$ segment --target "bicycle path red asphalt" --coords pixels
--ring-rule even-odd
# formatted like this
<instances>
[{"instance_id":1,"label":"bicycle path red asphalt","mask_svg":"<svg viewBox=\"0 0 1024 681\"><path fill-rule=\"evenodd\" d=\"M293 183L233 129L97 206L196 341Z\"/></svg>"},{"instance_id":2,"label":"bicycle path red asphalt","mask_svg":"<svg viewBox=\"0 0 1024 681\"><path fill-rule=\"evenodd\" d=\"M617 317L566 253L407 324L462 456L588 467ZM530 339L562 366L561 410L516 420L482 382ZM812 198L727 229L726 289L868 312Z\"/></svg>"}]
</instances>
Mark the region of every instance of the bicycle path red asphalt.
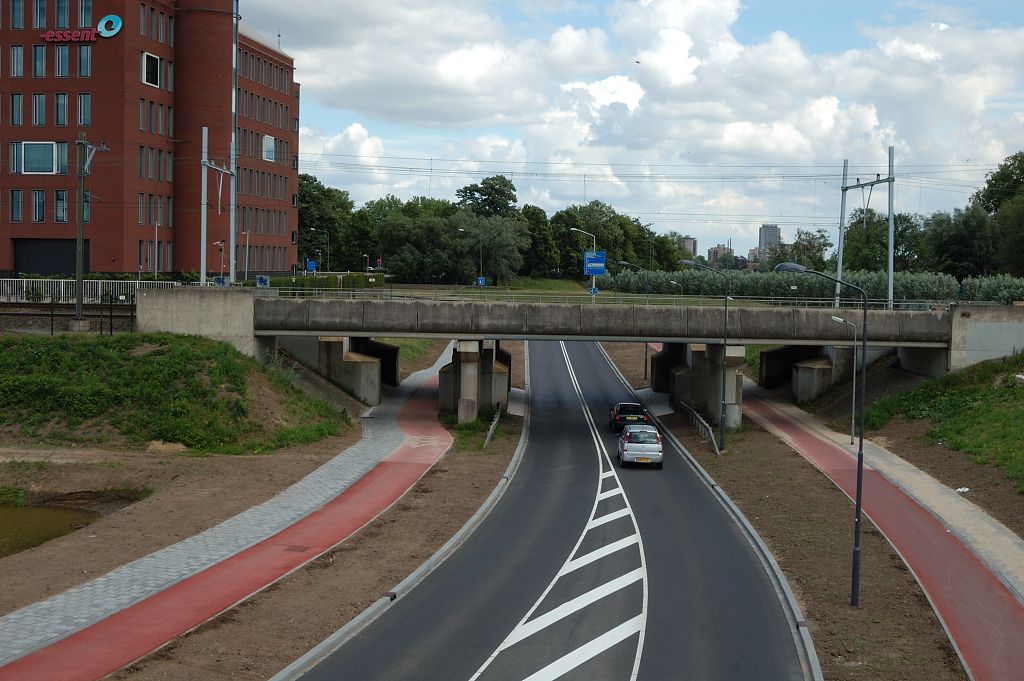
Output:
<instances>
[{"instance_id":1,"label":"bicycle path red asphalt","mask_svg":"<svg viewBox=\"0 0 1024 681\"><path fill-rule=\"evenodd\" d=\"M400 447L332 501L286 529L233 556L115 614L50 645L0 668L0 681L94 681L120 669L200 625L324 553L363 527L407 492L451 446L451 436L436 420L438 379L435 375L418 388L397 414L397 422L407 438Z\"/></svg>"},{"instance_id":2,"label":"bicycle path red asphalt","mask_svg":"<svg viewBox=\"0 0 1024 681\"><path fill-rule=\"evenodd\" d=\"M977 555L929 511L866 463L863 477L862 510L897 550L922 587L974 681L1008 681L1024 679L1024 606ZM744 409L754 418L770 428L781 432L799 452L827 476L853 500L856 488L856 458L844 449L819 437L810 429L776 410L768 403L759 399L744 397ZM861 602L872 597L865 591L862 577Z\"/></svg>"}]
</instances>

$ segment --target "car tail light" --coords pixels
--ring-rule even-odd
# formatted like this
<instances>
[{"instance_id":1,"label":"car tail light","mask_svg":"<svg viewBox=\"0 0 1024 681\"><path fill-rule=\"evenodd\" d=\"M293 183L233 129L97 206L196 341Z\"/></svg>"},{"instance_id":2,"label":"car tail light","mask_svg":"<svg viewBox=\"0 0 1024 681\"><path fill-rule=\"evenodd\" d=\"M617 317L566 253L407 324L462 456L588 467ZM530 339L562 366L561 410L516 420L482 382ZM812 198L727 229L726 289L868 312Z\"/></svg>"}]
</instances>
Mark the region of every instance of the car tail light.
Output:
<instances>
[{"instance_id":1,"label":"car tail light","mask_svg":"<svg viewBox=\"0 0 1024 681\"><path fill-rule=\"evenodd\" d=\"M623 437L623 442L627 443L630 441L629 436L630 438L630 434L629 433L625 433Z\"/></svg>"},{"instance_id":2,"label":"car tail light","mask_svg":"<svg viewBox=\"0 0 1024 681\"><path fill-rule=\"evenodd\" d=\"M660 444L662 443L662 439L660 433L659 433L657 434L656 435L657 443Z\"/></svg>"}]
</instances>

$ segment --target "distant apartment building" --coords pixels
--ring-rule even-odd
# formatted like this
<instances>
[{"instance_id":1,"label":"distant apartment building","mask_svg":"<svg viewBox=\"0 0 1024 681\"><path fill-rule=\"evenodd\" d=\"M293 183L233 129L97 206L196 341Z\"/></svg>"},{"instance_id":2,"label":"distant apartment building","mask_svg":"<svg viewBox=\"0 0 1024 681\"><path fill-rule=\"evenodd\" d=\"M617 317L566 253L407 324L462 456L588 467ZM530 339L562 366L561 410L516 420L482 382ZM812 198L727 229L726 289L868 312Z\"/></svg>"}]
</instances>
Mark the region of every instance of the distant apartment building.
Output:
<instances>
[{"instance_id":1,"label":"distant apartment building","mask_svg":"<svg viewBox=\"0 0 1024 681\"><path fill-rule=\"evenodd\" d=\"M707 259L709 264L717 263L724 255L734 255L733 249L725 244L721 244L708 249Z\"/></svg>"},{"instance_id":2,"label":"distant apartment building","mask_svg":"<svg viewBox=\"0 0 1024 681\"><path fill-rule=\"evenodd\" d=\"M232 0L151 0L11 1L2 5L0 93L0 243L0 274L74 274L77 221L84 225L84 272L103 273L243 273L288 272L297 261L297 226L299 86L293 79L293 59L237 23ZM83 193L79 194L76 162L79 153L93 154ZM206 232L201 238L203 174L206 178Z\"/></svg>"},{"instance_id":3,"label":"distant apartment building","mask_svg":"<svg viewBox=\"0 0 1024 681\"><path fill-rule=\"evenodd\" d=\"M778 224L766 224L761 225L759 231L759 243L756 252L752 250L753 257L750 259L762 260L766 258L772 247L781 245L781 231Z\"/></svg>"},{"instance_id":4,"label":"distant apartment building","mask_svg":"<svg viewBox=\"0 0 1024 681\"><path fill-rule=\"evenodd\" d=\"M698 252L698 244L697 239L688 235L684 235L680 240L680 246L688 251L692 256L696 256Z\"/></svg>"}]
</instances>

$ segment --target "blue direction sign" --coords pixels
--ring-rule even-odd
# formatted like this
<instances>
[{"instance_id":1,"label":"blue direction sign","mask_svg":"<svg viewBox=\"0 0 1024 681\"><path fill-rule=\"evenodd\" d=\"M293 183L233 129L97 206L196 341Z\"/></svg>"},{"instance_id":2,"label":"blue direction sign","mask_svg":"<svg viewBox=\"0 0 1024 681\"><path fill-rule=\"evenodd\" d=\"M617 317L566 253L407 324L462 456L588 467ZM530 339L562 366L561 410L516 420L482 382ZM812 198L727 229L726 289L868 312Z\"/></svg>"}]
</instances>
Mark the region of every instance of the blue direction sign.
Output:
<instances>
[{"instance_id":1,"label":"blue direction sign","mask_svg":"<svg viewBox=\"0 0 1024 681\"><path fill-rule=\"evenodd\" d=\"M310 272L316 272L316 261L309 258L306 262L306 270Z\"/></svg>"},{"instance_id":2,"label":"blue direction sign","mask_svg":"<svg viewBox=\"0 0 1024 681\"><path fill-rule=\"evenodd\" d=\"M486 285L486 281L485 277L482 277L482 276L477 278L477 285L480 286L484 286Z\"/></svg>"},{"instance_id":3,"label":"blue direction sign","mask_svg":"<svg viewBox=\"0 0 1024 681\"><path fill-rule=\"evenodd\" d=\"M589 291L590 295L594 296L598 293L598 289L597 287L593 287L589 289Z\"/></svg>"},{"instance_id":4,"label":"blue direction sign","mask_svg":"<svg viewBox=\"0 0 1024 681\"><path fill-rule=\"evenodd\" d=\"M584 274L588 276L597 276L606 274L606 251L584 251Z\"/></svg>"},{"instance_id":5,"label":"blue direction sign","mask_svg":"<svg viewBox=\"0 0 1024 681\"><path fill-rule=\"evenodd\" d=\"M269 288L269 277L265 275L260 275L256 277L256 286L260 288Z\"/></svg>"}]
</instances>

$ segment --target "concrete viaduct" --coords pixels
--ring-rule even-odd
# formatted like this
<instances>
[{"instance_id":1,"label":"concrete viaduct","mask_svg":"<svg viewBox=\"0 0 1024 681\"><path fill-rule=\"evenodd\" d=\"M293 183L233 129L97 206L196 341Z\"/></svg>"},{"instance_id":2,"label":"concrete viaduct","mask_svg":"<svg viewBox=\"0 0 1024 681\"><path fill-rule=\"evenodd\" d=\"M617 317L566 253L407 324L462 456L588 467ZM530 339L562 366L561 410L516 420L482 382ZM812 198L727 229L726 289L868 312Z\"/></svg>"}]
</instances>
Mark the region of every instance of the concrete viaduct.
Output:
<instances>
[{"instance_id":1,"label":"concrete viaduct","mask_svg":"<svg viewBox=\"0 0 1024 681\"><path fill-rule=\"evenodd\" d=\"M810 400L850 374L853 342L850 326L833 321L836 314L861 328L862 308L730 306L727 347L722 347L723 309L719 306L572 303L478 302L408 298L285 298L249 289L168 289L139 291L138 324L139 331L165 331L205 336L233 343L243 353L261 357L280 349L372 404L379 400L381 382L398 383L397 349L375 341L373 337L457 338L453 362L441 372L441 409L458 412L460 421L475 418L480 407L505 402L509 385L507 356L499 346L503 339L540 339L663 342L663 349L651 358L652 388L670 394L673 406L682 401L718 422L723 361L726 366L726 421L729 428L740 424L743 381L737 370L743 362L745 344L781 346L762 355L759 383L769 387L792 380L795 401ZM1024 306L969 306L920 310L868 310L868 344L875 354L896 348L903 368L932 377L982 361L1024 351Z\"/></svg>"}]
</instances>

